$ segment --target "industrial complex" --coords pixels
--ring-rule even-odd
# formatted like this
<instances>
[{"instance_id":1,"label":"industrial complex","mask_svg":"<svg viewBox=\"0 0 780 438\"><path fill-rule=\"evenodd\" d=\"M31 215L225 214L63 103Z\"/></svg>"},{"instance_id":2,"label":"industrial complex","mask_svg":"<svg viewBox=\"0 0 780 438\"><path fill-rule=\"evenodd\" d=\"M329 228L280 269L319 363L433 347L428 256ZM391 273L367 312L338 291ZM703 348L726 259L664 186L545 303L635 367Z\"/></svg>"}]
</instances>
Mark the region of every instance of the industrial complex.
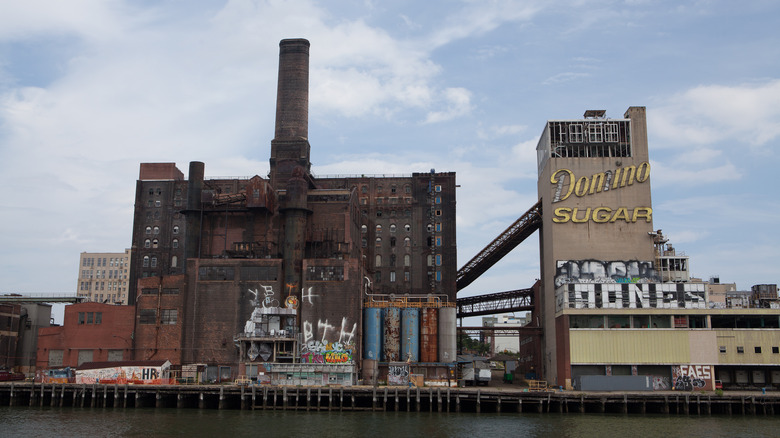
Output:
<instances>
[{"instance_id":1,"label":"industrial complex","mask_svg":"<svg viewBox=\"0 0 780 438\"><path fill-rule=\"evenodd\" d=\"M458 318L527 310L523 319L493 319L488 337L518 356L512 365L517 376L529 376L560 388L590 390L704 390L780 386L780 306L777 285L758 285L743 293L715 278L705 281L690 277L687 257L677 252L654 223L645 107L630 107L621 118L610 118L601 110L587 110L581 120L548 120L537 145L538 202L474 258L458 269L456 237L456 173L430 170L402 175L317 176L311 168L308 128L309 41L291 38L280 42L276 121L268 174L242 178L206 178L207 163L191 161L186 175L172 163L141 163L136 186L132 241L125 253L82 253L77 294L88 301L67 306L63 326L38 326L35 365L27 364L26 372L67 367L90 369L93 381L99 369L156 363L155 379L164 375L210 382L242 380L262 384L303 386L404 385L456 387L460 376L458 344ZM527 288L464 300L456 294L534 232L539 232L541 277L535 285L509 285ZM21 304L2 304L10 327L23 328ZM489 310L475 310L486 302L498 303ZM9 340L5 350L22 348ZM6 353L5 365L15 365Z\"/></svg>"}]
</instances>

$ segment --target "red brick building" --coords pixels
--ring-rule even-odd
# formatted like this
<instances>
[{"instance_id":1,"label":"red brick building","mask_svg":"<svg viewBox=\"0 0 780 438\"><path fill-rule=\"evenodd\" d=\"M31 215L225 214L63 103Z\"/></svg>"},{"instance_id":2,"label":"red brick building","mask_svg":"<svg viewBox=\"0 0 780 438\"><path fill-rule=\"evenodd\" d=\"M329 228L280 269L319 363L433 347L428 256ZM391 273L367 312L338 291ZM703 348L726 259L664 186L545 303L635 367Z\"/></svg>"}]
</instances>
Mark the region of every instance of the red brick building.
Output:
<instances>
[{"instance_id":1,"label":"red brick building","mask_svg":"<svg viewBox=\"0 0 780 438\"><path fill-rule=\"evenodd\" d=\"M119 361L132 359L133 328L135 312L134 306L124 306L96 303L81 303L65 306L63 326L41 327L38 332L38 338L36 368L41 369L68 367L76 367L82 363L98 361Z\"/></svg>"}]
</instances>

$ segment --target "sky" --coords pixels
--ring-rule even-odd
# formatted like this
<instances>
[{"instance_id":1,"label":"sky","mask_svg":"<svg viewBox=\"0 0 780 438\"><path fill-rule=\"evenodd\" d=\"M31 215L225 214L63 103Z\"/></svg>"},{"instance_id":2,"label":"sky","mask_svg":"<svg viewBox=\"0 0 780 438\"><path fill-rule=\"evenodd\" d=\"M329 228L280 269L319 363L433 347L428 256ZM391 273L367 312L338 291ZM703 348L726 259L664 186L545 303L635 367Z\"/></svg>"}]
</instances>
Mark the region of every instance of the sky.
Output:
<instances>
[{"instance_id":1,"label":"sky","mask_svg":"<svg viewBox=\"0 0 780 438\"><path fill-rule=\"evenodd\" d=\"M647 107L654 228L661 229L678 251L690 256L691 275L707 279L714 275L744 291L754 284L780 283L780 198L777 194L780 139L780 2L719 0L679 1L624 0L514 1L466 0L395 1L125 0L30 0L0 3L0 188L0 293L76 293L80 252L122 252L131 246L135 186L141 162L174 162L186 175L189 161L204 161L207 178L266 176L274 127L279 40L304 37L311 42L309 132L313 174L407 174L433 170L457 173L458 268L467 262L535 203L537 196L536 144L547 120L580 119L587 109L605 109L608 117L621 118L629 106ZM538 237L533 235L458 295L468 296L530 287L540 275Z\"/></svg>"}]
</instances>

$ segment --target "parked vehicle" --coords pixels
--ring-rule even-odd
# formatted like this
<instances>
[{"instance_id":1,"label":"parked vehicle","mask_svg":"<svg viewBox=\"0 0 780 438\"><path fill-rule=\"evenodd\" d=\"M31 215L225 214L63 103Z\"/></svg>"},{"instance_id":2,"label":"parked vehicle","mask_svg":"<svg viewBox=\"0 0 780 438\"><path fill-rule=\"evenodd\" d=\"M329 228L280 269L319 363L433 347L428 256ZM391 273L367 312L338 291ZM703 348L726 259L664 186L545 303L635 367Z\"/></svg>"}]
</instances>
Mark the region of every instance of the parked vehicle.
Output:
<instances>
[{"instance_id":1,"label":"parked vehicle","mask_svg":"<svg viewBox=\"0 0 780 438\"><path fill-rule=\"evenodd\" d=\"M16 381L25 380L26 376L22 373L19 373L6 370L0 370L0 381Z\"/></svg>"}]
</instances>

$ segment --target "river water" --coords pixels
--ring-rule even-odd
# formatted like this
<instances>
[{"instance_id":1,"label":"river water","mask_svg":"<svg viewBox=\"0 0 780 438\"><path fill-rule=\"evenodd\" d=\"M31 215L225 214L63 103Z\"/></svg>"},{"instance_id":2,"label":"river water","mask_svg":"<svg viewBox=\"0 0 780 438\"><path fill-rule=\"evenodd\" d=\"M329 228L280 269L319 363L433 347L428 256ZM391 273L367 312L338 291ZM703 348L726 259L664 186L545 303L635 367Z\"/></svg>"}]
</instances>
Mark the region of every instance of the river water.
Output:
<instances>
[{"instance_id":1,"label":"river water","mask_svg":"<svg viewBox=\"0 0 780 438\"><path fill-rule=\"evenodd\" d=\"M170 409L50 408L0 407L0 437L159 437L176 436L199 437L389 437L460 437L483 438L526 437L561 437L565 438L594 437L772 437L780 435L780 418L759 416L689 416L592 414L510 414L371 412L319 412Z\"/></svg>"}]
</instances>

